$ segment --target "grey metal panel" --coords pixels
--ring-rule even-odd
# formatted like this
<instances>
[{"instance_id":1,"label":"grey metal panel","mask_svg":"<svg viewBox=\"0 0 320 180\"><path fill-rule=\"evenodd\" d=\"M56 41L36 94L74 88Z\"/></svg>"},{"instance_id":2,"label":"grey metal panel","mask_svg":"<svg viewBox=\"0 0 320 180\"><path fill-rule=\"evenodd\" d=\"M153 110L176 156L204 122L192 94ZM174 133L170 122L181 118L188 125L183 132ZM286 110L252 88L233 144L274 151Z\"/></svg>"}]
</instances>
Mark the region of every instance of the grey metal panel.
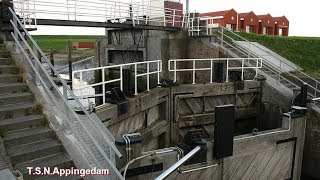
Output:
<instances>
[{"instance_id":1,"label":"grey metal panel","mask_svg":"<svg viewBox=\"0 0 320 180\"><path fill-rule=\"evenodd\" d=\"M132 24L128 23L119 23L105 22L101 22L81 21L65 20L51 19L37 19L37 25L42 25L61 26L66 26L85 27L89 27L108 28L130 28L148 30L156 30L171 31L175 32L180 30L180 28L172 27L155 26L151 25L137 25L137 23L134 27Z\"/></svg>"}]
</instances>

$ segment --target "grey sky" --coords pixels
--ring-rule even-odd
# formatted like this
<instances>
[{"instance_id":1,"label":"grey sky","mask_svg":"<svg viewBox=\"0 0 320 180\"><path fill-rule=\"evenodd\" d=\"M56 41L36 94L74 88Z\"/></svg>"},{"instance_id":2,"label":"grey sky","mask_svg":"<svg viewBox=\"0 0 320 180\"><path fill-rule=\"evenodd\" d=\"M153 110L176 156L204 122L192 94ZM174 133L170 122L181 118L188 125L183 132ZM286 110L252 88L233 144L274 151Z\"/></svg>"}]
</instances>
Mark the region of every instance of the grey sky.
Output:
<instances>
[{"instance_id":1,"label":"grey sky","mask_svg":"<svg viewBox=\"0 0 320 180\"><path fill-rule=\"evenodd\" d=\"M306 0L302 1L294 0L190 0L190 10L193 11L205 12L218 11L225 10L233 8L238 12L243 12L254 11L257 15L269 13L273 16L280 16L284 15L288 18L290 22L289 36L313 36L320 37L320 24L318 12L319 12L320 2L319 0ZM49 27L43 27L39 26L38 31L33 34L99 34L103 34L105 30L94 28L77 28Z\"/></svg>"}]
</instances>

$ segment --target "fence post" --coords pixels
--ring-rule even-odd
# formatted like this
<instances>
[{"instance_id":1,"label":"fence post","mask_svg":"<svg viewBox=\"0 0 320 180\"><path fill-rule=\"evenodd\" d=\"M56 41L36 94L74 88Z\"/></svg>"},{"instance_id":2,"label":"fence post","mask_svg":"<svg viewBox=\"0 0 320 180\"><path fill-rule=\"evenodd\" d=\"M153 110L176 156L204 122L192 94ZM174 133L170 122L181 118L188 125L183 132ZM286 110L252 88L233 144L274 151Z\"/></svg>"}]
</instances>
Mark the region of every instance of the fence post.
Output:
<instances>
[{"instance_id":1,"label":"fence post","mask_svg":"<svg viewBox=\"0 0 320 180\"><path fill-rule=\"evenodd\" d=\"M54 53L52 49L50 49L50 61L53 67L54 67ZM54 78L56 76L53 69L51 69L51 74Z\"/></svg>"},{"instance_id":2,"label":"fence post","mask_svg":"<svg viewBox=\"0 0 320 180\"><path fill-rule=\"evenodd\" d=\"M37 49L34 43L33 45L33 51L36 57L34 59L35 69L38 73L39 71L39 63L40 63L42 62L37 62L35 61L39 60L39 54ZM37 77L36 73L35 75L35 81L37 86L40 86L40 82L39 77Z\"/></svg>"},{"instance_id":3,"label":"fence post","mask_svg":"<svg viewBox=\"0 0 320 180\"><path fill-rule=\"evenodd\" d=\"M173 19L172 24L173 28L175 25L175 19L176 13L176 9L174 9L173 14L172 21Z\"/></svg>"},{"instance_id":4,"label":"fence post","mask_svg":"<svg viewBox=\"0 0 320 180\"><path fill-rule=\"evenodd\" d=\"M72 90L73 87L72 82L73 77L72 76L72 45L70 41L68 41L68 48L67 46L68 57L69 73L69 79L71 83L70 84L70 89Z\"/></svg>"},{"instance_id":5,"label":"fence post","mask_svg":"<svg viewBox=\"0 0 320 180\"><path fill-rule=\"evenodd\" d=\"M318 85L318 82L316 82L315 89L315 98L317 98Z\"/></svg>"}]
</instances>

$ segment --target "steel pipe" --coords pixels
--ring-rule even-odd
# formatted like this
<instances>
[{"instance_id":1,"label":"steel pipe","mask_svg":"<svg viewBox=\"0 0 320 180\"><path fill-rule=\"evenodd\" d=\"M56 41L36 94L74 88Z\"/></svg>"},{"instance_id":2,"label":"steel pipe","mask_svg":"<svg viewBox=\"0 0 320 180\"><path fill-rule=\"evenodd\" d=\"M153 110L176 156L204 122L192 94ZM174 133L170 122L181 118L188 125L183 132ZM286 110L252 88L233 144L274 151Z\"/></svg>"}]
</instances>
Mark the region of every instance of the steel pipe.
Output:
<instances>
[{"instance_id":1,"label":"steel pipe","mask_svg":"<svg viewBox=\"0 0 320 180\"><path fill-rule=\"evenodd\" d=\"M156 180L162 180L166 178L168 176L183 164L191 158L202 149L201 148L200 146L196 146L196 147L182 158L174 164L168 169L155 179Z\"/></svg>"}]
</instances>

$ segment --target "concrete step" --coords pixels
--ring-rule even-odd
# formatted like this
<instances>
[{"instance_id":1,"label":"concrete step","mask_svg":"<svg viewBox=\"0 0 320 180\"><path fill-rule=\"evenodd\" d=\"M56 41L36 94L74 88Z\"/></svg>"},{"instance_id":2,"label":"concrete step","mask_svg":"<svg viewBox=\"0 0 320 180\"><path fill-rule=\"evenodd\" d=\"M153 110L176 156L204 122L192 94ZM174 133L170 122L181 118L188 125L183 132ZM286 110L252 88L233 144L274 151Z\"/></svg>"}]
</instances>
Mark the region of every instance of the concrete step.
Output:
<instances>
[{"instance_id":1,"label":"concrete step","mask_svg":"<svg viewBox=\"0 0 320 180\"><path fill-rule=\"evenodd\" d=\"M5 83L0 83L0 94L9 93L25 92L29 89L28 88L26 84L20 83L9 83L11 84Z\"/></svg>"},{"instance_id":2,"label":"concrete step","mask_svg":"<svg viewBox=\"0 0 320 180\"><path fill-rule=\"evenodd\" d=\"M11 131L9 132L3 133L3 142L6 148L8 148L21 145L24 144L33 143L31 142L40 141L46 139L51 138L53 134L52 130L48 127L43 127L28 128L15 131Z\"/></svg>"},{"instance_id":3,"label":"concrete step","mask_svg":"<svg viewBox=\"0 0 320 180\"><path fill-rule=\"evenodd\" d=\"M16 74L16 73L13 66L11 65L0 65L0 74Z\"/></svg>"},{"instance_id":4,"label":"concrete step","mask_svg":"<svg viewBox=\"0 0 320 180\"><path fill-rule=\"evenodd\" d=\"M0 65L12 65L14 62L15 61L11 58L0 58Z\"/></svg>"},{"instance_id":5,"label":"concrete step","mask_svg":"<svg viewBox=\"0 0 320 180\"><path fill-rule=\"evenodd\" d=\"M12 104L4 105L0 105L0 119L4 119L18 117L22 117L27 115L30 113L31 113L35 106L33 101L29 101L31 102L27 102Z\"/></svg>"},{"instance_id":6,"label":"concrete step","mask_svg":"<svg viewBox=\"0 0 320 180\"><path fill-rule=\"evenodd\" d=\"M287 84L282 84L285 86L289 88L290 89L294 89L296 86L290 83L285 83Z\"/></svg>"},{"instance_id":7,"label":"concrete step","mask_svg":"<svg viewBox=\"0 0 320 180\"><path fill-rule=\"evenodd\" d=\"M19 170L24 176L24 179L33 179L38 178L34 176L28 176L28 172L27 167L48 167L55 168L53 167L64 168L69 168L73 166L73 163L69 156L68 157L65 153L61 152L62 153L59 153L44 157L21 163L15 165L14 168L15 169ZM37 177L40 178L41 178L41 176Z\"/></svg>"},{"instance_id":8,"label":"concrete step","mask_svg":"<svg viewBox=\"0 0 320 180\"><path fill-rule=\"evenodd\" d=\"M63 151L64 150L62 145L55 140L51 139L44 139L46 140L38 141L29 144L25 144L20 146L16 146L8 149L7 152L13 165L15 164L22 163L28 161L58 153Z\"/></svg>"},{"instance_id":9,"label":"concrete step","mask_svg":"<svg viewBox=\"0 0 320 180\"><path fill-rule=\"evenodd\" d=\"M26 92L20 92L22 93L6 94L0 94L0 105L5 105L18 103L29 102L33 102L34 100L34 95L32 93Z\"/></svg>"},{"instance_id":10,"label":"concrete step","mask_svg":"<svg viewBox=\"0 0 320 180\"><path fill-rule=\"evenodd\" d=\"M42 115L32 115L28 116L16 118L15 118L0 120L0 130L1 128L3 132L15 131L32 127L38 127L42 125L42 121L44 118L44 116Z\"/></svg>"},{"instance_id":11,"label":"concrete step","mask_svg":"<svg viewBox=\"0 0 320 180\"><path fill-rule=\"evenodd\" d=\"M270 77L274 79L279 79L279 75L275 74L271 74Z\"/></svg>"},{"instance_id":12,"label":"concrete step","mask_svg":"<svg viewBox=\"0 0 320 180\"><path fill-rule=\"evenodd\" d=\"M0 74L0 83L16 83L20 80L21 80L20 76L19 75L5 74Z\"/></svg>"}]
</instances>

